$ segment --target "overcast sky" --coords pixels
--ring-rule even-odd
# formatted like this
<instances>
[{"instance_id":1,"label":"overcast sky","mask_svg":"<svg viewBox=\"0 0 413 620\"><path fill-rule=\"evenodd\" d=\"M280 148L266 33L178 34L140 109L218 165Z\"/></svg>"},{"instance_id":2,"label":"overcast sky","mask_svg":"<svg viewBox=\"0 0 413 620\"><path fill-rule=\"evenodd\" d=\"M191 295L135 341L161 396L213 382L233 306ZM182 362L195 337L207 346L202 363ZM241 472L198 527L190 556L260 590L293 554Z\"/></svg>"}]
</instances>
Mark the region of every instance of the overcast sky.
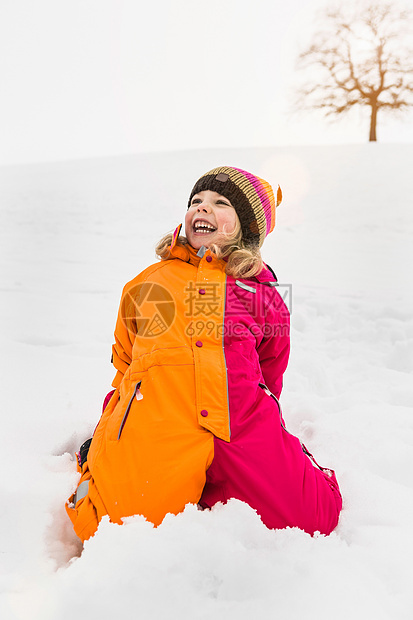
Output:
<instances>
[{"instance_id":1,"label":"overcast sky","mask_svg":"<svg viewBox=\"0 0 413 620\"><path fill-rule=\"evenodd\" d=\"M368 138L368 119L357 112L351 120L330 124L315 116L295 117L290 114L296 80L295 61L299 50L312 39L317 8L331 4L333 0L0 0L0 163L17 163L151 151L214 147L273 146L294 144L362 143ZM413 142L413 113L402 120L379 122L378 139L383 142Z\"/></svg>"}]
</instances>

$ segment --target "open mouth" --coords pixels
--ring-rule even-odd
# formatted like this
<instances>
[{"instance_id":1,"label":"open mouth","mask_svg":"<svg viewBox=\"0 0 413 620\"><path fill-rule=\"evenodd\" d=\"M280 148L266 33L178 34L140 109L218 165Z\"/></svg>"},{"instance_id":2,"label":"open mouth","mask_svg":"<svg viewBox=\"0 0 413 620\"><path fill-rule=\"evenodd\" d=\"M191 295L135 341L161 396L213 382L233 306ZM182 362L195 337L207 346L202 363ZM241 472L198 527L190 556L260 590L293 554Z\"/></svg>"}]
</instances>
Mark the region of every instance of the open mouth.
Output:
<instances>
[{"instance_id":1,"label":"open mouth","mask_svg":"<svg viewBox=\"0 0 413 620\"><path fill-rule=\"evenodd\" d=\"M208 222L203 220L198 220L193 224L193 229L194 233L207 234L215 232L218 229Z\"/></svg>"}]
</instances>

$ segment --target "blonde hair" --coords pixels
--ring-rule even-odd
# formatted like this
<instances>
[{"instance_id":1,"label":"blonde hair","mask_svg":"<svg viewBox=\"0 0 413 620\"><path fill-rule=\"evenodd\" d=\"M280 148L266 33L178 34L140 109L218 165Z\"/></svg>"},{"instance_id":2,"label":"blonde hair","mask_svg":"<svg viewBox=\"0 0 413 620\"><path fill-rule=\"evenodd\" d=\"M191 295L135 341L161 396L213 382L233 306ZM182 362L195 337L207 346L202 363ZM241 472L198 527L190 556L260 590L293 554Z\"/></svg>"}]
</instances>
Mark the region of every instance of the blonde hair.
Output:
<instances>
[{"instance_id":1,"label":"blonde hair","mask_svg":"<svg viewBox=\"0 0 413 620\"><path fill-rule=\"evenodd\" d=\"M212 244L208 247L218 259L226 259L225 273L235 278L250 278L260 273L264 266L259 247L246 244L242 237L241 225L237 216L236 222L236 226L233 232L229 233L222 232L220 242ZM169 233L160 240L155 249L156 255L162 260L169 260L170 256L169 248L172 242L173 233ZM183 245L187 245L188 241L186 237L180 235L177 240Z\"/></svg>"}]
</instances>

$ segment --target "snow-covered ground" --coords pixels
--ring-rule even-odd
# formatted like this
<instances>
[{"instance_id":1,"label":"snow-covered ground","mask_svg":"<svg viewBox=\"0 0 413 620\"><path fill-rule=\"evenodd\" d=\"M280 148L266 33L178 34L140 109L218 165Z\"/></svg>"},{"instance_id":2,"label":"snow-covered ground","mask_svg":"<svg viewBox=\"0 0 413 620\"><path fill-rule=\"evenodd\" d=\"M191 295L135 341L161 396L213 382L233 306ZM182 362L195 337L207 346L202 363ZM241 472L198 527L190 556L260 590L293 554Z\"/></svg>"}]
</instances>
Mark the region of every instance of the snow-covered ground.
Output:
<instances>
[{"instance_id":1,"label":"snow-covered ground","mask_svg":"<svg viewBox=\"0 0 413 620\"><path fill-rule=\"evenodd\" d=\"M413 615L411 556L412 552L413 347L412 280L413 146L370 144L358 146L196 151L0 168L1 372L4 387L1 398L0 620L70 620L74 617L162 619L166 618L261 619L410 619ZM73 453L93 429L114 374L110 361L113 329L122 286L155 259L153 248L159 237L182 221L190 188L202 172L221 164L243 167L283 187L284 201L277 211L278 226L264 245L264 258L275 270L281 283L292 283L292 353L281 400L288 428L302 438L321 464L335 468L344 498L344 508L339 525L331 537L311 537L296 529L269 531L250 507L235 501L205 513L189 505L182 515L170 516L156 529L139 517L130 518L124 527L104 521L95 537L86 543L82 555L62 506L77 482Z\"/></svg>"}]
</instances>

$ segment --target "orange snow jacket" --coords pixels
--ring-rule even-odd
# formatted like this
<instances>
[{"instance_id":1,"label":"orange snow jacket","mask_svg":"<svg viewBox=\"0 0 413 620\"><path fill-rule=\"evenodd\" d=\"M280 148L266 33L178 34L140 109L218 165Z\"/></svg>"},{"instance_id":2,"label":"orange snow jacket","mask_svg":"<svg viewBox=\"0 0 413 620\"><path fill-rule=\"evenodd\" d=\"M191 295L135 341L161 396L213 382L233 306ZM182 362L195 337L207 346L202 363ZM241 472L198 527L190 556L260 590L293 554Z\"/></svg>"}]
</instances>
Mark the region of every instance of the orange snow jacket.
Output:
<instances>
[{"instance_id":1,"label":"orange snow jacket","mask_svg":"<svg viewBox=\"0 0 413 620\"><path fill-rule=\"evenodd\" d=\"M230 440L226 368L223 346L222 328L225 300L225 262L217 259L208 249L202 257L191 247L177 242L180 230L178 226L170 250L171 258L150 266L125 286L117 319L113 349L113 363L117 370L113 385L115 391L103 413L94 435L76 494L69 499L66 508L78 536L83 540L93 535L102 516L108 514L112 522L120 523L125 515L142 514L157 526L168 512L180 513L187 503L198 503L205 485L206 473L213 459L215 436L226 442Z\"/></svg>"}]
</instances>

